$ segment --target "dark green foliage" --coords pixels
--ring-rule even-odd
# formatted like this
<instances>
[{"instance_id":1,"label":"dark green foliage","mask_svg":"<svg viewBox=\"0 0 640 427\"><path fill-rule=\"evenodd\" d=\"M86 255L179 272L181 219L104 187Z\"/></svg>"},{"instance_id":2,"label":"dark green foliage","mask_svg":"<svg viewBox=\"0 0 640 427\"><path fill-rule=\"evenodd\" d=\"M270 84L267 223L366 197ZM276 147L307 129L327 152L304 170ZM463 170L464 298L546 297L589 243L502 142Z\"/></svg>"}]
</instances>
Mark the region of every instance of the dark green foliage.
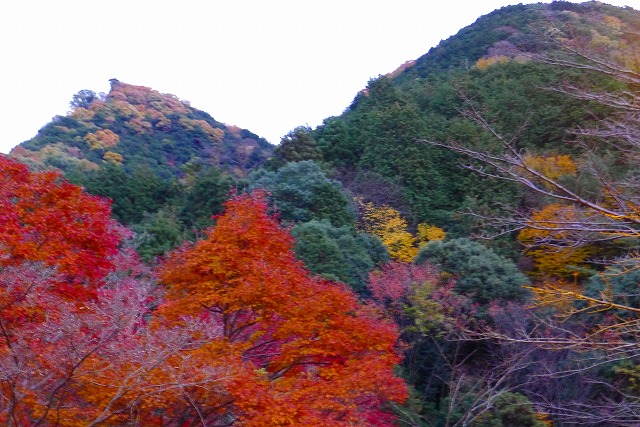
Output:
<instances>
[{"instance_id":1,"label":"dark green foliage","mask_svg":"<svg viewBox=\"0 0 640 427\"><path fill-rule=\"evenodd\" d=\"M385 177L378 173L373 171L360 169L356 170L348 167L339 167L334 174L335 178L340 181L347 190L356 197L360 198L365 202L370 202L377 206L389 206L400 212L405 213L410 211L410 205L403 188L396 179Z\"/></svg>"},{"instance_id":2,"label":"dark green foliage","mask_svg":"<svg viewBox=\"0 0 640 427\"><path fill-rule=\"evenodd\" d=\"M602 273L596 274L590 277L585 285L585 295L600 299L604 298L612 300L615 303L634 308L640 308L640 269L636 260L623 260L606 268ZM636 317L636 314L614 310L617 316L625 317L632 316Z\"/></svg>"},{"instance_id":3,"label":"dark green foliage","mask_svg":"<svg viewBox=\"0 0 640 427\"><path fill-rule=\"evenodd\" d=\"M362 295L366 295L367 280L369 273L374 267L388 262L389 256L385 247L376 237L363 233L355 233L351 227L334 227L327 220L322 221L312 221L295 225L291 231L297 242L294 249L297 256L311 272L322 275L329 279L340 281L349 285L357 292Z\"/></svg>"},{"instance_id":4,"label":"dark green foliage","mask_svg":"<svg viewBox=\"0 0 640 427\"><path fill-rule=\"evenodd\" d=\"M346 258L355 257L356 260L359 256L357 252L363 249L376 267L388 263L390 260L390 256L387 249L378 237L365 233L357 232L353 246L349 243L345 242L345 247L348 248L353 247L356 253L347 253Z\"/></svg>"},{"instance_id":5,"label":"dark green foliage","mask_svg":"<svg viewBox=\"0 0 640 427\"><path fill-rule=\"evenodd\" d=\"M473 418L473 422L469 424L475 427L545 427L545 423L536 418L536 413L529 399L525 396L519 393L505 392L496 398L489 407L488 410L476 417L468 417ZM429 425L438 426L453 425L461 420L465 414L476 400L482 398L476 394L481 390L474 391L471 385L468 390L463 390L462 392L465 399L458 398L462 402L457 402L458 404L450 408L450 398L445 398L440 406L440 410L436 412L434 423ZM447 410L451 410L451 413L447 414ZM446 419L449 423L444 423Z\"/></svg>"},{"instance_id":6,"label":"dark green foliage","mask_svg":"<svg viewBox=\"0 0 640 427\"><path fill-rule=\"evenodd\" d=\"M179 213L179 217L186 227L190 230L202 230L214 224L211 216L221 214L223 210L223 204L237 185L237 180L216 168L210 168L196 174L193 178L192 184L188 186L184 194Z\"/></svg>"},{"instance_id":7,"label":"dark green foliage","mask_svg":"<svg viewBox=\"0 0 640 427\"><path fill-rule=\"evenodd\" d=\"M432 90L454 90L462 96L452 100L457 109L464 111L471 105L478 110L491 125L508 139L510 135L518 134L517 142L519 147L525 147L550 151L571 152L571 147L564 144L568 132L582 122L593 119L593 115L604 111L595 103L586 103L552 89L563 81L589 81L589 75L575 70L560 70L551 66L530 61L522 62L510 61L496 64L482 70L475 68L469 72L446 81L441 80L435 84L446 87L434 89L432 82L424 84ZM424 98L428 93L416 93L416 101L423 107L425 112L432 110L434 106L429 100ZM473 139L464 139L465 134L459 135L452 134L452 139L479 143ZM495 140L483 134L484 144L495 144ZM605 83L600 80L589 82L595 84ZM456 114L451 119L459 119L461 114Z\"/></svg>"},{"instance_id":8,"label":"dark green foliage","mask_svg":"<svg viewBox=\"0 0 640 427\"><path fill-rule=\"evenodd\" d=\"M310 128L306 127L298 127L290 132L282 138L280 144L275 149L272 157L269 162L269 167L275 169L279 168L290 162L298 162L306 160L317 162L323 162L323 156L313 136Z\"/></svg>"},{"instance_id":9,"label":"dark green foliage","mask_svg":"<svg viewBox=\"0 0 640 427\"><path fill-rule=\"evenodd\" d=\"M328 234L328 228L336 229L326 222L311 221L310 222L298 224L292 228L292 234L296 240L295 251L297 256L311 272L322 275L328 279L337 281L348 282L348 268L344 260L338 244Z\"/></svg>"},{"instance_id":10,"label":"dark green foliage","mask_svg":"<svg viewBox=\"0 0 640 427\"><path fill-rule=\"evenodd\" d=\"M144 167L134 169L130 175L120 166L112 165L107 166L90 175L86 183L86 188L90 193L103 196L112 200L112 209L114 217L124 224L128 225L140 222L146 214L154 213L174 197L177 190L173 184L159 177L150 168Z\"/></svg>"},{"instance_id":11,"label":"dark green foliage","mask_svg":"<svg viewBox=\"0 0 640 427\"><path fill-rule=\"evenodd\" d=\"M355 215L349 198L343 191L340 183L330 179L326 176L317 164L311 161L289 163L275 172L262 170L252 175L250 189L262 188L271 193L271 199L282 220L296 222L303 222L326 219L333 225L337 227L354 225Z\"/></svg>"},{"instance_id":12,"label":"dark green foliage","mask_svg":"<svg viewBox=\"0 0 640 427\"><path fill-rule=\"evenodd\" d=\"M366 93L359 95L351 110L342 117L343 125L336 120L328 121L317 130L317 138L325 159L338 166L354 166L361 170L374 172L387 179L395 181L404 188L405 195L411 204L411 210L416 222L423 221L442 226L461 197L464 188L458 185L461 180L448 180L447 177L459 172L454 156L419 142L427 131L426 123L415 105L403 96L388 78L382 77L369 83ZM337 157L337 153L349 152L348 157L342 160Z\"/></svg>"},{"instance_id":13,"label":"dark green foliage","mask_svg":"<svg viewBox=\"0 0 640 427\"><path fill-rule=\"evenodd\" d=\"M313 133L325 160L336 167L377 173L399 185L410 205L404 213L412 223L425 222L444 228L451 236L466 236L477 226L472 219L463 219L456 213L470 209L492 217L505 208L527 204L523 190L508 182L484 178L461 167L472 162L447 150L441 150L419 141L455 141L485 149L495 149L498 143L495 138L463 114L472 106L507 140L517 133L518 148L544 153L576 154L576 145L565 144L571 130L598 117L607 117L608 110L596 104L578 100L552 88L568 83L608 88L611 81L580 71L560 69L525 58L524 52L540 52L553 48L542 35L551 24L563 30L583 19L573 17L565 23L565 15L549 12L547 4L505 7L482 18L418 60L416 65L394 78L382 77L371 81L366 89L357 95L349 109L341 116L327 119ZM583 8L585 13L616 13L617 9L590 3ZM504 61L480 68L474 66L479 58L501 57ZM599 33L608 34L604 25Z\"/></svg>"},{"instance_id":14,"label":"dark green foliage","mask_svg":"<svg viewBox=\"0 0 640 427\"><path fill-rule=\"evenodd\" d=\"M360 174L373 173L401 188L403 193L400 198L409 201L409 206L399 206L412 222L425 222L442 227L458 236L468 233L471 225L452 217L454 212L463 208L469 197L473 197L479 205L487 206L491 203L505 202L511 204L518 200L518 188L505 182L497 184L492 180L482 179L460 167L461 158L452 152L438 149L420 141L424 139L434 140L452 138L463 141L487 138L479 127L458 116L463 103L449 82L440 81L430 89L419 93L422 106L405 95L387 78L383 77L370 82L366 94L359 95L355 106L341 117L328 120L316 130L316 136L325 159L344 170L349 165L355 166ZM451 92L447 96L451 111L428 97L434 92ZM446 115L436 114L437 109L445 108ZM338 153L348 152L345 158L340 159ZM366 192L375 194L375 188Z\"/></svg>"},{"instance_id":15,"label":"dark green foliage","mask_svg":"<svg viewBox=\"0 0 640 427\"><path fill-rule=\"evenodd\" d=\"M506 392L496 399L490 411L480 416L476 426L481 427L545 427L545 423L536 418L536 413L529 399L519 393Z\"/></svg>"},{"instance_id":16,"label":"dark green foliage","mask_svg":"<svg viewBox=\"0 0 640 427\"><path fill-rule=\"evenodd\" d=\"M535 35L539 25L544 23L546 19L544 12L545 6L540 4L534 5L525 5L521 4L502 8L479 18L474 24L459 31L455 36L440 42L437 47L430 49L428 53L419 58L415 66L407 70L398 77L398 82L410 84L417 79L430 77L435 74L459 70L467 71L493 46L500 41L507 40L523 49L534 50L540 49L544 45L537 41Z\"/></svg>"},{"instance_id":17,"label":"dark green foliage","mask_svg":"<svg viewBox=\"0 0 640 427\"><path fill-rule=\"evenodd\" d=\"M70 103L71 108L89 108L92 102L97 99L97 95L94 91L83 89L78 92L77 94L73 95L72 101Z\"/></svg>"},{"instance_id":18,"label":"dark green foliage","mask_svg":"<svg viewBox=\"0 0 640 427\"><path fill-rule=\"evenodd\" d=\"M173 212L167 209L162 209L155 213L146 215L142 221L132 227L136 234L134 242L136 246L136 250L143 260L149 261L156 257L164 254L180 245L184 238L184 234L182 225Z\"/></svg>"},{"instance_id":19,"label":"dark green foliage","mask_svg":"<svg viewBox=\"0 0 640 427\"><path fill-rule=\"evenodd\" d=\"M322 125L314 131L315 138L319 149L320 149L325 160L336 166L347 166L356 164L361 155L362 149L351 135L353 130L344 117L331 117L324 120Z\"/></svg>"},{"instance_id":20,"label":"dark green foliage","mask_svg":"<svg viewBox=\"0 0 640 427\"><path fill-rule=\"evenodd\" d=\"M482 304L486 304L495 299L516 300L521 301L525 299L526 293L522 286L530 284L528 278L518 270L515 264L508 259L498 255L490 249L483 245L465 238L446 241L435 241L428 244L418 253L415 262L419 264L426 262L439 266L443 272L448 273L457 277L455 290L471 297L475 301Z\"/></svg>"}]
</instances>

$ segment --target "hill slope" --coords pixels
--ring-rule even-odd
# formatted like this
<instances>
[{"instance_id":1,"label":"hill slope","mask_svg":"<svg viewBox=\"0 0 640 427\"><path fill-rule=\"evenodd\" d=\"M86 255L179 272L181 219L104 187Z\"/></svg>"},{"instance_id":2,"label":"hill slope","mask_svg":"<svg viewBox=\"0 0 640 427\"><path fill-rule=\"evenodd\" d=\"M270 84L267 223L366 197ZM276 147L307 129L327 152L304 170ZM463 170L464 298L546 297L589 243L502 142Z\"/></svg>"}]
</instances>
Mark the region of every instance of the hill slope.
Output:
<instances>
[{"instance_id":1,"label":"hill slope","mask_svg":"<svg viewBox=\"0 0 640 427\"><path fill-rule=\"evenodd\" d=\"M425 140L472 142L490 146L496 141L464 114L473 107L504 136L518 135L518 148L540 156L575 153L575 147L567 143L574 128L587 125L607 115L610 109L596 103L577 99L557 89L563 85L610 89L618 87L611 79L587 71L552 66L537 58L560 53L559 41L585 47L596 54L627 62L640 52L640 13L630 8L623 9L594 2L579 4L555 2L547 4L509 6L482 17L414 62L405 64L398 71L371 81L367 88L356 96L352 104L341 116L329 118L312 133L324 160L355 181L360 181L357 175L378 174L378 179L370 182L370 186L396 185L403 189L405 203L397 205L416 223L426 221L462 235L469 233L470 221L455 215L456 211L468 209L479 211L489 209L488 205L498 201L512 207L526 202L520 189L507 183L484 179L461 168L460 163L469 161L421 142Z\"/></svg>"},{"instance_id":2,"label":"hill slope","mask_svg":"<svg viewBox=\"0 0 640 427\"><path fill-rule=\"evenodd\" d=\"M127 170L147 166L159 175L168 178L181 174L181 167L194 159L208 166L217 166L229 170L238 175L242 175L269 157L272 147L268 142L247 130L217 122L208 114L169 94L162 94L148 87L131 85L112 79L110 93L99 96L89 90L84 90L75 95L71 103L72 109L66 116L58 116L39 131L37 136L13 149L9 155L37 167L53 166L61 169L66 173L82 173L98 169L107 164L120 164Z\"/></svg>"}]
</instances>

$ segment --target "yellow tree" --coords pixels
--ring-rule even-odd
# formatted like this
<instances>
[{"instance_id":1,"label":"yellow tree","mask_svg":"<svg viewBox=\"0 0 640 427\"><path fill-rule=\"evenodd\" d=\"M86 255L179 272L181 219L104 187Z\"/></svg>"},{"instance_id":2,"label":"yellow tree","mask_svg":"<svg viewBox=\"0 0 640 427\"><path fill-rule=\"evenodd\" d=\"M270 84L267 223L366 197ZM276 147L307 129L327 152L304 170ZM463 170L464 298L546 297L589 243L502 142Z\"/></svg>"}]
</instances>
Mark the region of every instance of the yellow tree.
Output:
<instances>
[{"instance_id":1,"label":"yellow tree","mask_svg":"<svg viewBox=\"0 0 640 427\"><path fill-rule=\"evenodd\" d=\"M428 242L433 241L443 240L446 236L446 232L442 229L436 226L431 225L424 223L420 223L417 227L417 238L419 246L421 247L427 244Z\"/></svg>"},{"instance_id":2,"label":"yellow tree","mask_svg":"<svg viewBox=\"0 0 640 427\"><path fill-rule=\"evenodd\" d=\"M531 214L529 225L518 233L518 240L528 247L524 253L534 261L536 269L533 274L540 277L568 277L573 275L576 270L571 267L578 267L585 266L587 259L595 253L595 248L589 245L579 244L564 247L561 243L566 239L568 232L563 230L556 230L563 224L573 224L577 219L574 207L570 205L551 204Z\"/></svg>"},{"instance_id":3,"label":"yellow tree","mask_svg":"<svg viewBox=\"0 0 640 427\"><path fill-rule=\"evenodd\" d=\"M378 236L387 248L391 257L399 261L406 262L411 262L417 254L416 240L412 234L407 230L407 223L397 210L385 205L377 206L370 202L365 202L359 200L362 221L362 228L368 233Z\"/></svg>"},{"instance_id":4,"label":"yellow tree","mask_svg":"<svg viewBox=\"0 0 640 427\"><path fill-rule=\"evenodd\" d=\"M570 155L560 155L544 156L529 154L524 156L524 161L527 166L536 171L553 180L557 180L563 176L575 175L577 168L575 163Z\"/></svg>"}]
</instances>

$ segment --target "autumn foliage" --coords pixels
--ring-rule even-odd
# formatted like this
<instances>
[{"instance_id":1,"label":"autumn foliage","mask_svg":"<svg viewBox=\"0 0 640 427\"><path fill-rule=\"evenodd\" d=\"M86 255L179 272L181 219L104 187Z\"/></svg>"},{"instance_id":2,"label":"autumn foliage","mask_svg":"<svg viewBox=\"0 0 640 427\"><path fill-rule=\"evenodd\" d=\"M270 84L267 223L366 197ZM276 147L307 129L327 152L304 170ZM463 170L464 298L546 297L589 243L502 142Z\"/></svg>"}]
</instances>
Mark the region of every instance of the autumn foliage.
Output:
<instances>
[{"instance_id":1,"label":"autumn foliage","mask_svg":"<svg viewBox=\"0 0 640 427\"><path fill-rule=\"evenodd\" d=\"M532 213L528 227L522 229L518 235L518 240L529 247L525 253L534 261L536 269L532 274L544 277L571 277L576 267L582 267L588 258L595 252L594 247L585 243L578 243L571 246L561 245L564 240L570 238L572 225L580 221L580 214L573 206L554 203L546 206L538 211Z\"/></svg>"},{"instance_id":2,"label":"autumn foliage","mask_svg":"<svg viewBox=\"0 0 640 427\"><path fill-rule=\"evenodd\" d=\"M406 262L411 262L418 252L416 245L416 240L413 236L407 229L408 225L406 220L402 217L398 211L386 205L377 206L370 202L365 202L360 199L359 203L362 216L362 227L366 232L378 236L387 248L391 257L399 261Z\"/></svg>"},{"instance_id":3,"label":"autumn foliage","mask_svg":"<svg viewBox=\"0 0 640 427\"><path fill-rule=\"evenodd\" d=\"M525 165L534 170L540 173L549 179L556 180L563 176L575 175L577 170L576 165L571 156L567 155L545 156L527 155L524 159Z\"/></svg>"},{"instance_id":4,"label":"autumn foliage","mask_svg":"<svg viewBox=\"0 0 640 427\"><path fill-rule=\"evenodd\" d=\"M162 286L157 283L154 272L141 264L131 251L122 248L125 232L110 219L108 202L88 195L51 172L30 173L26 168L0 156L0 397L0 422L6 425L80 426L109 425L160 425L167 426L222 425L274 426L283 425L392 425L394 418L387 403L404 401L407 393L403 381L393 375L393 366L400 361L395 347L398 336L394 324L382 320L373 308L361 305L346 287L312 277L292 253L293 239L268 212L263 194L238 196L227 203L227 211L204 240L170 255L160 270Z\"/></svg>"},{"instance_id":5,"label":"autumn foliage","mask_svg":"<svg viewBox=\"0 0 640 427\"><path fill-rule=\"evenodd\" d=\"M232 414L245 425L370 425L367 419L386 401L403 401L406 391L401 380L393 376L392 367L399 359L394 349L397 333L394 326L377 318L375 311L358 303L353 295L344 286L311 277L292 252L293 240L287 232L279 228L276 219L268 215L264 194L238 196L227 203L227 211L204 240L175 254L165 264L161 277L167 288L167 304L160 309L164 316L179 324L192 322L196 319L213 319L219 326L219 334L205 351L194 352L193 357L202 360L202 364L221 365L226 368L226 377L221 380L222 391L200 396L211 417Z\"/></svg>"},{"instance_id":6,"label":"autumn foliage","mask_svg":"<svg viewBox=\"0 0 640 427\"><path fill-rule=\"evenodd\" d=\"M113 275L121 268L134 272L138 266L131 254L120 252L118 247L125 233L109 216L110 208L108 202L86 194L78 187L63 181L57 173L49 172L32 173L24 166L0 156L0 373L0 420L7 425L49 425L54 422L60 425L80 425L72 422L77 413L91 413L79 395L95 379L88 375L87 367L107 344L119 341L126 325L124 305L129 307L129 313L137 313L132 320L139 323L146 297L136 301L113 295L124 289L132 291L137 282Z\"/></svg>"},{"instance_id":7,"label":"autumn foliage","mask_svg":"<svg viewBox=\"0 0 640 427\"><path fill-rule=\"evenodd\" d=\"M123 236L123 231L110 217L110 207L107 201L84 193L80 188L61 179L59 173L53 172L30 173L25 166L0 156L0 267L19 264L26 261L41 262L50 267L55 267L58 273L64 275L69 284L95 288L97 281L113 267L112 257L117 253L117 247ZM71 292L75 288L61 285L60 290Z\"/></svg>"}]
</instances>

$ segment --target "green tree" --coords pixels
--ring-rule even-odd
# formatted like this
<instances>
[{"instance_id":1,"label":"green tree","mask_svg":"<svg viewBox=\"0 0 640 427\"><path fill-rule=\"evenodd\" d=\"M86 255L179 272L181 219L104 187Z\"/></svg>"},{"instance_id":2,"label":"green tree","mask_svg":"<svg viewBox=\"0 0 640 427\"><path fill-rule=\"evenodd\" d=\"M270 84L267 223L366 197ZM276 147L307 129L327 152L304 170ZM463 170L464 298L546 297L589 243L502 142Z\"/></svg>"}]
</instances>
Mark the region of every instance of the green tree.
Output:
<instances>
[{"instance_id":1,"label":"green tree","mask_svg":"<svg viewBox=\"0 0 640 427\"><path fill-rule=\"evenodd\" d=\"M327 177L316 163L309 161L289 163L275 172L261 170L251 176L250 189L263 188L271 194L271 199L281 218L286 221L301 222L326 219L333 225L337 227L354 224L355 214L349 198L343 191L340 183Z\"/></svg>"},{"instance_id":2,"label":"green tree","mask_svg":"<svg viewBox=\"0 0 640 427\"><path fill-rule=\"evenodd\" d=\"M223 209L223 204L227 199L231 191L235 188L238 183L232 176L224 173L218 168L213 167L197 173L194 177L192 183L186 190L179 214L179 217L188 229L192 229L201 230L213 224L212 216L222 213Z\"/></svg>"},{"instance_id":3,"label":"green tree","mask_svg":"<svg viewBox=\"0 0 640 427\"><path fill-rule=\"evenodd\" d=\"M472 297L474 301L484 304L496 299L517 300L524 300L526 292L523 286L530 283L527 277L519 271L514 263L508 259L497 254L492 250L481 244L465 238L460 238L447 241L435 241L431 242L421 249L416 258L415 263L420 264L427 262L439 266L443 272L457 276L455 291Z\"/></svg>"},{"instance_id":4,"label":"green tree","mask_svg":"<svg viewBox=\"0 0 640 427\"><path fill-rule=\"evenodd\" d=\"M132 227L137 234L134 242L136 246L136 250L142 259L146 261L151 261L154 257L162 255L177 247L183 241L184 235L183 227L176 215L172 210L165 208L151 214L147 214L143 220Z\"/></svg>"},{"instance_id":5,"label":"green tree","mask_svg":"<svg viewBox=\"0 0 640 427\"><path fill-rule=\"evenodd\" d=\"M640 275L640 262L636 259L630 259L617 262L608 266L604 271L590 277L586 282L584 288L584 292L586 296L605 299L625 307L629 307L640 309L640 295L639 291ZM616 317L623 318L629 318L635 315L627 311L616 309L612 307L612 311L616 313ZM598 322L601 317L599 314L594 321Z\"/></svg>"},{"instance_id":6,"label":"green tree","mask_svg":"<svg viewBox=\"0 0 640 427\"><path fill-rule=\"evenodd\" d=\"M451 405L452 396L443 399L440 412L436 417L436 425L440 426L455 425L467 425L475 427L545 427L546 425L537 415L530 400L525 396L519 393L504 392L493 398L490 405L484 405L482 394L480 390L475 390L471 385L461 390L460 396L455 396L460 400L455 402L455 405ZM449 414L445 411L449 409Z\"/></svg>"},{"instance_id":7,"label":"green tree","mask_svg":"<svg viewBox=\"0 0 640 427\"><path fill-rule=\"evenodd\" d=\"M388 262L389 256L385 247L376 237L363 233L355 233L351 227L334 227L326 220L321 221L312 221L295 225L290 231L296 240L294 250L298 259L302 260L310 271L332 280L337 280L349 285L357 292L362 295L368 294L367 289L368 275L373 268Z\"/></svg>"},{"instance_id":8,"label":"green tree","mask_svg":"<svg viewBox=\"0 0 640 427\"><path fill-rule=\"evenodd\" d=\"M281 167L290 162L298 162L308 160L319 162L323 162L323 156L314 138L310 128L300 126L291 131L280 140L280 145L275 148L273 156L269 162L271 167L276 169Z\"/></svg>"},{"instance_id":9,"label":"green tree","mask_svg":"<svg viewBox=\"0 0 640 427\"><path fill-rule=\"evenodd\" d=\"M97 99L97 94L93 91L84 89L73 95L72 101L70 101L70 106L75 109L76 108L89 108L92 102Z\"/></svg>"},{"instance_id":10,"label":"green tree","mask_svg":"<svg viewBox=\"0 0 640 427\"><path fill-rule=\"evenodd\" d=\"M351 128L345 117L331 117L324 120L322 125L315 129L314 133L316 140L325 160L335 166L356 165L361 154L362 148L356 142L352 136Z\"/></svg>"},{"instance_id":11,"label":"green tree","mask_svg":"<svg viewBox=\"0 0 640 427\"><path fill-rule=\"evenodd\" d=\"M113 201L112 208L114 217L121 222L128 225L140 222L144 217L145 213L151 214L157 211L175 196L176 190L172 183L163 179L148 167L141 167L136 169L130 174L125 171L123 167L113 164L108 164L90 176L86 183L86 188L90 193L107 197Z\"/></svg>"}]
</instances>

